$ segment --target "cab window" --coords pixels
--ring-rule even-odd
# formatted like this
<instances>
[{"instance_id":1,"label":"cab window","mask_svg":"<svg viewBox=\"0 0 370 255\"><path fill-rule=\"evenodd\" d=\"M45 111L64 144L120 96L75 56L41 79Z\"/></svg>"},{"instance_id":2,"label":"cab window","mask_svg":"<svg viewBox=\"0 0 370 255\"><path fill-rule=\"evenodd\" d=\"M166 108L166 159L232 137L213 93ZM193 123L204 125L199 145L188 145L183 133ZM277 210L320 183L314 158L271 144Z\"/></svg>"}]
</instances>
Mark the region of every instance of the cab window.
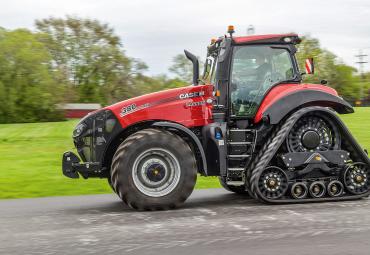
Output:
<instances>
[{"instance_id":1,"label":"cab window","mask_svg":"<svg viewBox=\"0 0 370 255\"><path fill-rule=\"evenodd\" d=\"M269 46L238 46L234 48L233 55L230 87L231 103L231 114L234 116L242 116L253 117L257 110L266 92L273 86L278 83L285 81L293 80L295 77L294 72L294 68L291 56L288 50L284 48L277 48Z\"/></svg>"}]
</instances>

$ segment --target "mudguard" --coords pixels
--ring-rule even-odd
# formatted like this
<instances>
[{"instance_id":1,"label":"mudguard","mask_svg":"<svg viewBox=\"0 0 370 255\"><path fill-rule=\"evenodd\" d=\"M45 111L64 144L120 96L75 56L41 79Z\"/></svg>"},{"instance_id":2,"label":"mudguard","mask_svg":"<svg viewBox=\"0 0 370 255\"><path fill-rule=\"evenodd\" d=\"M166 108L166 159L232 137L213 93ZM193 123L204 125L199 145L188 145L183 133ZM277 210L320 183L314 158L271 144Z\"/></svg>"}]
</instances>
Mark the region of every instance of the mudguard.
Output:
<instances>
[{"instance_id":1,"label":"mudguard","mask_svg":"<svg viewBox=\"0 0 370 255\"><path fill-rule=\"evenodd\" d=\"M323 91L317 90L301 90L289 94L281 98L272 104L265 110L263 111L262 118L268 118L270 124L276 124L278 123L291 112L295 110L303 107L312 106L317 106L328 107L332 108L340 114L353 113L354 111L351 105L340 97Z\"/></svg>"},{"instance_id":2,"label":"mudguard","mask_svg":"<svg viewBox=\"0 0 370 255\"><path fill-rule=\"evenodd\" d=\"M207 162L204 150L201 142L199 139L191 130L184 126L176 123L169 122L163 121L159 121L161 122L156 122L151 125L154 126L168 128L172 128L177 130L189 137L193 142L196 146L200 153L202 161L202 168L204 175L208 176L207 167Z\"/></svg>"}]
</instances>

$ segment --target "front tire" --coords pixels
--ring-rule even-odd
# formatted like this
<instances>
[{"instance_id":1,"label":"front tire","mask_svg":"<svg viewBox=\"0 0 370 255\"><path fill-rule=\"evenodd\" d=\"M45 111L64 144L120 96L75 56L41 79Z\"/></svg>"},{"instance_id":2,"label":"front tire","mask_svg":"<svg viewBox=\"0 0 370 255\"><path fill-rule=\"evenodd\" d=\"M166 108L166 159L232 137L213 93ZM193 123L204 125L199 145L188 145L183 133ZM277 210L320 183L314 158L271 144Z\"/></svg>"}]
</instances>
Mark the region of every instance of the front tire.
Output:
<instances>
[{"instance_id":1,"label":"front tire","mask_svg":"<svg viewBox=\"0 0 370 255\"><path fill-rule=\"evenodd\" d=\"M133 134L126 139L118 148L113 158L111 170L111 181L115 191L126 204L135 209L140 210L156 210L171 209L177 207L181 204L189 197L193 190L196 182L197 174L196 161L194 155L189 146L182 138L168 131L156 129L144 129Z\"/></svg>"}]
</instances>

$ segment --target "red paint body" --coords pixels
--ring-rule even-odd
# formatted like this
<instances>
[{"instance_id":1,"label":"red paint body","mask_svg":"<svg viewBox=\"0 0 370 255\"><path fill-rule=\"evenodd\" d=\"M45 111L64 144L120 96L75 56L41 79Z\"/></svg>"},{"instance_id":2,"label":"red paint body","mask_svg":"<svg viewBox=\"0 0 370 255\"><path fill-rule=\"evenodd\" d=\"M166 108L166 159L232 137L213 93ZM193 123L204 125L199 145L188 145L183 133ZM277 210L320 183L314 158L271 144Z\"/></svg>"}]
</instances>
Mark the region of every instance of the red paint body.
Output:
<instances>
[{"instance_id":1,"label":"red paint body","mask_svg":"<svg viewBox=\"0 0 370 255\"><path fill-rule=\"evenodd\" d=\"M206 101L213 98L213 85L201 85L197 86L191 86L167 90L149 94L134 98L114 104L105 108L111 110L119 120L122 127L124 128L140 122L154 120L161 120L179 123L187 127L203 126L212 123L212 103ZM272 89L263 100L256 114L254 121L256 124L260 121L265 111L275 102L286 95L302 90L316 90L325 92L337 96L337 92L333 89L327 86L310 84L280 84ZM204 92L204 95L191 98L179 98L187 93L193 93L196 92ZM121 116L122 110L128 106L132 106L134 103L136 107L135 110L127 112L125 116ZM151 104L145 108L140 109L140 107L146 104ZM199 105L189 105L194 103Z\"/></svg>"},{"instance_id":2,"label":"red paint body","mask_svg":"<svg viewBox=\"0 0 370 255\"><path fill-rule=\"evenodd\" d=\"M198 86L191 86L167 90L153 93L137 97L106 107L106 109L110 109L114 113L121 123L122 127L126 127L142 121L155 120L164 120L178 123L188 127L203 126L212 122L212 115L211 111L212 107L212 103L206 103L207 99L212 99L213 85L200 85ZM135 104L137 108L148 103L152 105L148 107L140 110L133 111L122 117L120 115L123 108ZM180 95L188 93L193 93L195 92L204 92L204 95L191 98L180 99ZM204 104L197 106L188 106L189 103L196 103L202 102Z\"/></svg>"},{"instance_id":3,"label":"red paint body","mask_svg":"<svg viewBox=\"0 0 370 255\"><path fill-rule=\"evenodd\" d=\"M297 34L291 33L289 34L275 34L259 35L255 35L239 37L233 37L233 39L234 43L239 44L247 43L251 42L257 42L262 40L278 38L293 36L297 36Z\"/></svg>"},{"instance_id":4,"label":"red paint body","mask_svg":"<svg viewBox=\"0 0 370 255\"><path fill-rule=\"evenodd\" d=\"M332 88L326 86L314 84L281 84L271 89L270 91L263 100L257 112L255 117L254 122L257 123L261 120L264 112L274 103L283 97L288 95L292 93L304 90L315 90L325 92L329 94L331 94L335 96L339 96L336 90Z\"/></svg>"},{"instance_id":5,"label":"red paint body","mask_svg":"<svg viewBox=\"0 0 370 255\"><path fill-rule=\"evenodd\" d=\"M94 110L75 109L67 109L64 114L65 116L65 118L82 118L90 113L96 111Z\"/></svg>"}]
</instances>

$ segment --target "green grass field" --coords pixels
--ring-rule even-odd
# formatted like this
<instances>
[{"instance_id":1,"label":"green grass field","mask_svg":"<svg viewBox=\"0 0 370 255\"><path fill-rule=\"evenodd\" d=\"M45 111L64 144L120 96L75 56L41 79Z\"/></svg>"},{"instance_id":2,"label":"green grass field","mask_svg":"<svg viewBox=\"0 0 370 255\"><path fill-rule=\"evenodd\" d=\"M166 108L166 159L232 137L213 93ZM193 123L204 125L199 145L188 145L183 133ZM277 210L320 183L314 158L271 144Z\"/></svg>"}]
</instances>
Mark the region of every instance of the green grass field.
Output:
<instances>
[{"instance_id":1,"label":"green grass field","mask_svg":"<svg viewBox=\"0 0 370 255\"><path fill-rule=\"evenodd\" d=\"M110 193L111 191L105 179L70 179L63 176L61 170L61 159L63 151L74 150L71 138L71 133L77 121L65 121L67 122L47 123L17 124L4 124L0 125L0 198L16 198L49 196L72 195L91 194ZM357 108L355 114L347 115L343 115L343 119L363 147L370 149L370 108ZM199 176L196 188L203 188L220 187L217 178L211 177L205 178Z\"/></svg>"}]
</instances>

